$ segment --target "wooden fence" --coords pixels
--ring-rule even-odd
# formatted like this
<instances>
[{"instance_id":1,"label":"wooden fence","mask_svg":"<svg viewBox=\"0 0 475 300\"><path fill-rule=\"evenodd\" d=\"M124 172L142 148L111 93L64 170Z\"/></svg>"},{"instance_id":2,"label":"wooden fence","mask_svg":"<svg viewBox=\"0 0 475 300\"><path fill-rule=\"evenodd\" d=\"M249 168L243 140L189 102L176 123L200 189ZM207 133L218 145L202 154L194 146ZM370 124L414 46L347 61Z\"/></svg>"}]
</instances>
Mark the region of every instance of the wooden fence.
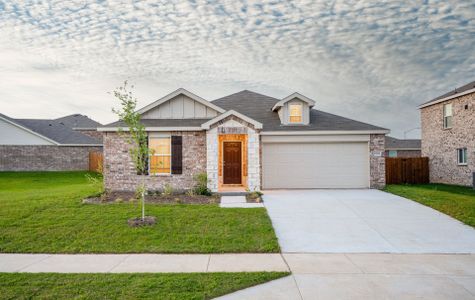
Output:
<instances>
[{"instance_id":1,"label":"wooden fence","mask_svg":"<svg viewBox=\"0 0 475 300\"><path fill-rule=\"evenodd\" d=\"M400 158L390 158L386 157L386 184L420 184L429 183L429 162L428 157Z\"/></svg>"},{"instance_id":2,"label":"wooden fence","mask_svg":"<svg viewBox=\"0 0 475 300\"><path fill-rule=\"evenodd\" d=\"M91 171L95 172L102 173L103 167L103 156L102 152L98 152L93 151L89 152L89 171Z\"/></svg>"}]
</instances>

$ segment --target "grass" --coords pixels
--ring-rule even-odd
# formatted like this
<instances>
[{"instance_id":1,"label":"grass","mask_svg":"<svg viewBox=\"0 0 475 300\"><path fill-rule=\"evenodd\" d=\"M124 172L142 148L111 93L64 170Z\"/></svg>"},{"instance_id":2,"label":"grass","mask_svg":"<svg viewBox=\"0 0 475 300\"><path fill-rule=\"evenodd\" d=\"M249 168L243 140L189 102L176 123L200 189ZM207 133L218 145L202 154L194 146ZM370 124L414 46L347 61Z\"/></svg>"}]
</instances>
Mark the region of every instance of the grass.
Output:
<instances>
[{"instance_id":1,"label":"grass","mask_svg":"<svg viewBox=\"0 0 475 300\"><path fill-rule=\"evenodd\" d=\"M0 273L0 299L127 299L209 299L230 293L234 291L259 284L288 275L288 273L266 272L256 273L199 273L177 274L65 274L43 273L36 274L22 273Z\"/></svg>"},{"instance_id":2,"label":"grass","mask_svg":"<svg viewBox=\"0 0 475 300\"><path fill-rule=\"evenodd\" d=\"M475 190L468 187L440 184L426 184L422 185L390 185L386 186L385 191L413 200L442 212L455 218L470 226L475 227Z\"/></svg>"},{"instance_id":3,"label":"grass","mask_svg":"<svg viewBox=\"0 0 475 300\"><path fill-rule=\"evenodd\" d=\"M223 209L216 205L168 205L150 204L146 206L146 215L157 216L157 224L150 227L132 228L127 225L128 218L140 216L140 205L131 203L101 205L81 204L82 198L101 191L101 182L91 183L86 179L86 172L2 172L0 176L0 252L35 253L209 253L242 252L279 252L279 247L271 222L264 208L248 209Z\"/></svg>"}]
</instances>

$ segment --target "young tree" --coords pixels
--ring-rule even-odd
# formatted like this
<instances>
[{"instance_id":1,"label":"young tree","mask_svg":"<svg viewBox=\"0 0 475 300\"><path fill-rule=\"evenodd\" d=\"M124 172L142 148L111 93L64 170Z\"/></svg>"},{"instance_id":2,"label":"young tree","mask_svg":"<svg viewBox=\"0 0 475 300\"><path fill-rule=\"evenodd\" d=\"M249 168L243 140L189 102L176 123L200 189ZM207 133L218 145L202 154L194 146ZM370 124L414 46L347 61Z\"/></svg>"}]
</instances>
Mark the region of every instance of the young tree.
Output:
<instances>
[{"instance_id":1,"label":"young tree","mask_svg":"<svg viewBox=\"0 0 475 300\"><path fill-rule=\"evenodd\" d=\"M145 130L145 126L141 123L141 115L136 112L137 98L134 96L132 91L134 87L132 84L129 89L127 80L122 84L124 85L115 89L113 92L114 97L120 101L120 109L111 109L128 127L125 129L119 128L119 133L123 135L128 141L131 146L130 155L136 169L138 175L142 176L142 182L137 187L136 192L141 195L142 217L142 222L145 218L145 203L146 181L146 177L148 166L148 159L150 151L147 144L147 135Z\"/></svg>"}]
</instances>

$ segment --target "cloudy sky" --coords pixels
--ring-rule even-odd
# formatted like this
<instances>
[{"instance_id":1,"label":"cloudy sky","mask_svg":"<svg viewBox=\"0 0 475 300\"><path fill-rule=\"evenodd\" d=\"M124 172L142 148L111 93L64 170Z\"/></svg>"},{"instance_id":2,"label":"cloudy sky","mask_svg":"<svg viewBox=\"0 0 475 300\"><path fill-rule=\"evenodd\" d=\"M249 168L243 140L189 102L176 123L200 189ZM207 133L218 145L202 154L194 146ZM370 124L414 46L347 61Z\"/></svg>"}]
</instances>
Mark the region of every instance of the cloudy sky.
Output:
<instances>
[{"instance_id":1,"label":"cloudy sky","mask_svg":"<svg viewBox=\"0 0 475 300\"><path fill-rule=\"evenodd\" d=\"M315 100L318 109L389 128L395 136L403 137L403 131L420 126L417 105L475 79L475 1L469 1L295 1L276 0L257 2L248 0L206 1L91 1L18 1L0 0L0 111L13 117L34 118L53 118L77 112L85 114L104 123L116 119L110 110L117 102L107 93L126 79L136 83L136 93L142 106L178 88L183 87L209 100L247 89L281 98L297 91ZM418 130L414 130L407 137L418 137Z\"/></svg>"}]
</instances>

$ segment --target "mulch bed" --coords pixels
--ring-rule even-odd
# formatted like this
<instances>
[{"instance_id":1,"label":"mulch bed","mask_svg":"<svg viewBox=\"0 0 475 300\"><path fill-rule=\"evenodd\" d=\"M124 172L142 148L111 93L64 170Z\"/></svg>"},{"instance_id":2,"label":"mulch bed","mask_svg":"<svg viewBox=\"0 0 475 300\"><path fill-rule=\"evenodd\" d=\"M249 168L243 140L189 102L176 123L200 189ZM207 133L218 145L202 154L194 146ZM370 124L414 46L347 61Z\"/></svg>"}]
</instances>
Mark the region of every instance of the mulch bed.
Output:
<instances>
[{"instance_id":1,"label":"mulch bed","mask_svg":"<svg viewBox=\"0 0 475 300\"><path fill-rule=\"evenodd\" d=\"M196 195L180 194L166 195L154 194L152 195L146 195L144 200L148 203L165 204L215 204L220 203L220 195L214 194L212 196ZM82 203L91 204L114 203L133 202L138 201L135 197L135 192L116 192L109 192L105 193L99 197L93 197L84 199Z\"/></svg>"},{"instance_id":2,"label":"mulch bed","mask_svg":"<svg viewBox=\"0 0 475 300\"><path fill-rule=\"evenodd\" d=\"M128 220L128 225L132 227L149 226L154 225L156 222L156 217L152 216L145 216L143 220L141 217L139 217L131 219Z\"/></svg>"},{"instance_id":3,"label":"mulch bed","mask_svg":"<svg viewBox=\"0 0 475 300\"><path fill-rule=\"evenodd\" d=\"M260 196L255 196L250 194L246 194L246 202L249 203L262 203L263 201L262 197Z\"/></svg>"}]
</instances>

